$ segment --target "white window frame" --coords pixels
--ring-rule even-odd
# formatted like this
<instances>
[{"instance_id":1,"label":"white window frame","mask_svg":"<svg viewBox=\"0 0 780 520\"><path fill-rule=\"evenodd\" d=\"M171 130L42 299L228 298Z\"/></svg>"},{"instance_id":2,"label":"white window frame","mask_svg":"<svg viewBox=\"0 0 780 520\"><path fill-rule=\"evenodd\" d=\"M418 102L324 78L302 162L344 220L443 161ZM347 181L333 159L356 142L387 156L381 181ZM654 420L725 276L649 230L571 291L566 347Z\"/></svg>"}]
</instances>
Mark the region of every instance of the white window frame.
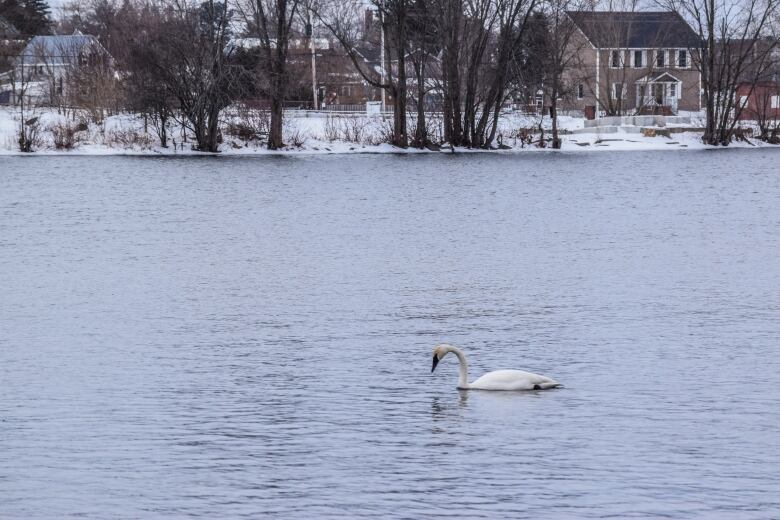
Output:
<instances>
[{"instance_id":1,"label":"white window frame","mask_svg":"<svg viewBox=\"0 0 780 520\"><path fill-rule=\"evenodd\" d=\"M584 84L580 83L577 86L577 91L576 89L577 95L577 99L580 100L584 99L584 93L585 91Z\"/></svg>"},{"instance_id":2,"label":"white window frame","mask_svg":"<svg viewBox=\"0 0 780 520\"><path fill-rule=\"evenodd\" d=\"M667 68L668 66L667 58L666 54L667 54L665 50L656 50L655 60L654 65L657 68ZM663 63L659 65L658 61L659 57L661 57L663 61Z\"/></svg>"},{"instance_id":3,"label":"white window frame","mask_svg":"<svg viewBox=\"0 0 780 520\"><path fill-rule=\"evenodd\" d=\"M625 51L618 49L611 49L609 56L609 68L614 69L619 69L625 67ZM618 60L618 65L614 65L613 57L617 52Z\"/></svg>"},{"instance_id":4,"label":"white window frame","mask_svg":"<svg viewBox=\"0 0 780 520\"><path fill-rule=\"evenodd\" d=\"M637 107L640 108L643 106L646 101L647 97L648 86L646 83L637 84L636 92L637 98Z\"/></svg>"},{"instance_id":5,"label":"white window frame","mask_svg":"<svg viewBox=\"0 0 780 520\"><path fill-rule=\"evenodd\" d=\"M625 91L625 84L622 82L612 82L612 99L618 101L624 101L626 92ZM617 96L617 85L621 85L621 96Z\"/></svg>"},{"instance_id":6,"label":"white window frame","mask_svg":"<svg viewBox=\"0 0 780 520\"><path fill-rule=\"evenodd\" d=\"M743 109L747 108L749 103L749 96L739 96L738 101L738 108Z\"/></svg>"},{"instance_id":7,"label":"white window frame","mask_svg":"<svg viewBox=\"0 0 780 520\"><path fill-rule=\"evenodd\" d=\"M644 68L646 61L646 55L645 51L639 50L631 50L632 55L633 67L636 68ZM638 55L640 57L641 63L637 64L636 59Z\"/></svg>"},{"instance_id":8,"label":"white window frame","mask_svg":"<svg viewBox=\"0 0 780 520\"><path fill-rule=\"evenodd\" d=\"M690 68L691 63L690 54L687 49L677 49L675 58L675 62L676 68L682 69L686 69ZM680 59L681 53L685 53L685 64L680 66Z\"/></svg>"},{"instance_id":9,"label":"white window frame","mask_svg":"<svg viewBox=\"0 0 780 520\"><path fill-rule=\"evenodd\" d=\"M775 109L776 109L780 108L780 95L772 95L770 99L770 108Z\"/></svg>"},{"instance_id":10,"label":"white window frame","mask_svg":"<svg viewBox=\"0 0 780 520\"><path fill-rule=\"evenodd\" d=\"M679 99L679 83L675 83L671 82L673 83L669 83L667 96L668 98Z\"/></svg>"}]
</instances>

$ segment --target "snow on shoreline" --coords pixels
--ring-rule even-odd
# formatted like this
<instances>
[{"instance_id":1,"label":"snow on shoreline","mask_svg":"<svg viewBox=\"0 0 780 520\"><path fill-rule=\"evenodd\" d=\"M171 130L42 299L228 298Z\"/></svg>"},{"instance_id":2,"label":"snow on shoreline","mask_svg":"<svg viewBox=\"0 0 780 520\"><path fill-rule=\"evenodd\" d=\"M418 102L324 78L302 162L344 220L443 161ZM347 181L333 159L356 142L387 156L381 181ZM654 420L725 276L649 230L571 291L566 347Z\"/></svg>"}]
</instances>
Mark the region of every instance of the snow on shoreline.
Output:
<instances>
[{"instance_id":1,"label":"snow on shoreline","mask_svg":"<svg viewBox=\"0 0 780 520\"><path fill-rule=\"evenodd\" d=\"M359 115L342 117L319 114L285 114L285 138L286 142L303 141L300 146L290 146L282 150L270 151L260 142L247 143L226 134L219 153L211 154L190 150L189 145L181 146L179 127L172 129L170 147L162 148L150 127L145 133L142 118L132 115L109 116L101 125L89 124L87 129L79 133L79 141L71 150L56 149L51 129L58 124L76 125L72 120L53 111L41 111L37 114L41 121L40 144L33 153L22 153L17 148L18 112L11 107L1 107L0 112L0 156L130 155L135 156L223 156L314 155L353 154L480 153L565 152L628 151L687 149L718 149L701 143L701 133L695 131L676 133L668 137L646 137L641 134L622 131L601 134L597 132L566 134L562 135L562 150L552 150L522 143L518 137L519 131L539 125L539 118L511 114L502 118L499 132L502 149L490 150L444 147L440 150L400 149L385 143L379 145L381 132L386 131L387 121L379 117L371 118ZM584 119L561 116L558 124L563 131L583 129ZM348 121L353 132L358 127L358 142L344 141L344 133L334 132L334 126ZM748 143L735 141L729 148L778 148L757 140ZM549 138L549 118L541 121ZM173 139L178 147L173 148Z\"/></svg>"}]
</instances>

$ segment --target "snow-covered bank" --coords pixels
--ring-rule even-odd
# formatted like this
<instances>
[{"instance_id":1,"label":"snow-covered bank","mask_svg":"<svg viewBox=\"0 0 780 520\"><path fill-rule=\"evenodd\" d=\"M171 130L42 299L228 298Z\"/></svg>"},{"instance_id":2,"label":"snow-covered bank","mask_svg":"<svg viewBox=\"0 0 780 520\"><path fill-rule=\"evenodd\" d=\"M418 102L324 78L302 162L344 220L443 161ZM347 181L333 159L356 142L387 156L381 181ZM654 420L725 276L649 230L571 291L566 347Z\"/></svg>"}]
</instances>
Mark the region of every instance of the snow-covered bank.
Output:
<instances>
[{"instance_id":1,"label":"snow-covered bank","mask_svg":"<svg viewBox=\"0 0 780 520\"><path fill-rule=\"evenodd\" d=\"M242 135L239 116L227 112L220 155L280 155L374 153L511 153L549 151L527 141L538 142L540 127L549 139L550 120L518 114L507 114L501 118L496 141L497 151L444 147L435 150L399 149L386 143L390 122L387 118L358 115L339 115L290 111L285 117L285 142L292 143L285 150L269 151L261 140ZM37 117L38 129L33 155L205 155L191 149L191 137L186 141L180 125L174 124L169 128L169 146L162 148L150 123L135 115L108 116L102 124L89 123L79 116L57 114L56 110L39 110L27 118ZM562 116L559 120L559 128L566 133L561 136L563 151L706 149L699 132L679 128L669 136L650 137L637 132L637 128L619 128L608 133L584 127L584 119ZM1 107L0 112L0 155L23 155L18 149L19 112L11 107ZM732 146L736 148L772 147L760 141L754 140L750 142L735 142ZM436 136L441 134L440 124L434 119L430 122L429 134Z\"/></svg>"}]
</instances>

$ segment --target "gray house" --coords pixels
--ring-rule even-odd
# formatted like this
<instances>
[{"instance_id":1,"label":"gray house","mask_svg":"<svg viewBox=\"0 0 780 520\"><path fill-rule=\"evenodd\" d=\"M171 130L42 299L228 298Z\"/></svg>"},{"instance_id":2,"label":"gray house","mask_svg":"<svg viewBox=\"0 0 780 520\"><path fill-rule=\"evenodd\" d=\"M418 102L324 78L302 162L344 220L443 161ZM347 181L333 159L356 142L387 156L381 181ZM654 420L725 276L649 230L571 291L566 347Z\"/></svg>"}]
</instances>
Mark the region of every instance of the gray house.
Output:
<instances>
[{"instance_id":1,"label":"gray house","mask_svg":"<svg viewBox=\"0 0 780 520\"><path fill-rule=\"evenodd\" d=\"M22 85L25 97L33 101L44 103L55 103L67 94L69 79L75 71L90 68L105 70L113 68L113 58L94 36L77 32L71 35L34 36L27 44L15 61L14 67L15 95L19 95L18 85Z\"/></svg>"}]
</instances>

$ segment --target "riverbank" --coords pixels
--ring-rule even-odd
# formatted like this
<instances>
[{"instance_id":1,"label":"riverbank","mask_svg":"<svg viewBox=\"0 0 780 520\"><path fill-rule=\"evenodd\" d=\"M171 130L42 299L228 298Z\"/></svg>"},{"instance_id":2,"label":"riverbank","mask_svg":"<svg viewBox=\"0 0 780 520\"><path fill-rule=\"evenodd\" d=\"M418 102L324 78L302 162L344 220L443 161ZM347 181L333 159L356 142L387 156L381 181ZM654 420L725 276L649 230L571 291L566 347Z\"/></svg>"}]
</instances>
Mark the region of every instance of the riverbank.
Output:
<instances>
[{"instance_id":1,"label":"riverbank","mask_svg":"<svg viewBox=\"0 0 780 520\"><path fill-rule=\"evenodd\" d=\"M381 117L369 117L357 114L346 115L290 111L285 118L285 142L290 143L285 149L272 151L265 148L262 136L246 130L264 125L256 116L246 122L246 114L228 113L223 128L219 155L240 156L342 154L360 153L375 154L420 153L509 153L551 151L548 146L538 146L541 139L549 139L551 119L509 113L501 117L494 149L455 148L445 145L423 149L394 147L386 142L390 121ZM0 109L0 155L127 155L172 156L214 155L192 150L192 141L177 123L170 125L168 147L162 147L151 123L136 115L122 115L109 117L99 124L85 122L85 118L71 113L64 115L51 110L34 112L28 119L36 118L37 132L32 154L18 151L19 113L8 106ZM584 151L626 151L715 148L703 144L696 124L678 125L676 133L651 137L630 128L621 128L608 132L585 128L585 119L563 116L559 120L563 152ZM732 143L733 148L757 148L776 147L758 140ZM436 136L440 134L440 125L434 119L429 126L429 134Z\"/></svg>"}]
</instances>

